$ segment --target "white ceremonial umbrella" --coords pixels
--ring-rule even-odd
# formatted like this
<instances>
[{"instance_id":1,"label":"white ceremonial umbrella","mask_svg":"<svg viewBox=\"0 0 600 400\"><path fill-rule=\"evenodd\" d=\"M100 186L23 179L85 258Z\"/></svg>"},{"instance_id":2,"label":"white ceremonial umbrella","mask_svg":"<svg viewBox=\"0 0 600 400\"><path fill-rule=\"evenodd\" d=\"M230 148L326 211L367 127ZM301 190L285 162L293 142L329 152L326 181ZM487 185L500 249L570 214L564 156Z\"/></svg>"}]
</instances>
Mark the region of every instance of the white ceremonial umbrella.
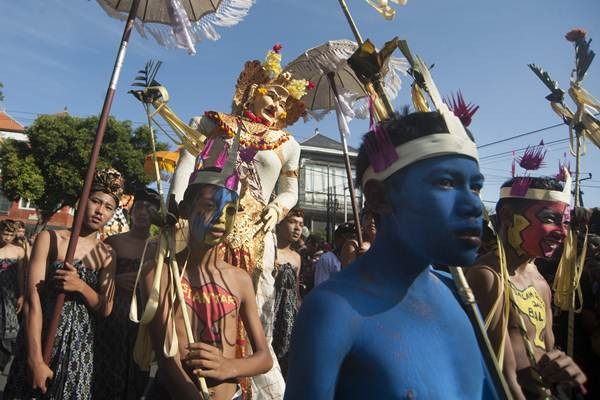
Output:
<instances>
[{"instance_id":1,"label":"white ceremonial umbrella","mask_svg":"<svg viewBox=\"0 0 600 400\"><path fill-rule=\"evenodd\" d=\"M216 30L217 27L228 27L238 24L248 13L250 8L254 4L254 0L97 0L100 6L113 18L126 19L131 10L134 3L139 2L139 6L134 16L138 30L142 36L149 34L155 38L159 44L169 47L177 47L187 49L191 54L195 54L195 44L205 38L217 41L220 37Z\"/></svg>"},{"instance_id":2,"label":"white ceremonial umbrella","mask_svg":"<svg viewBox=\"0 0 600 400\"><path fill-rule=\"evenodd\" d=\"M309 49L285 67L284 71L290 72L295 79L305 79L311 81L315 86L301 99L306 105L308 113L317 120L335 108L338 121L351 200L358 242L362 248L362 234L360 224L359 212L356 200L348 152L346 135L349 135L348 119L356 116L365 118L368 114L368 107L363 100L369 97L368 91L350 67L347 60L358 48L357 42L342 39L329 41L317 47ZM396 98L401 85L400 74L405 74L409 66L405 59L389 58L386 65L383 86L386 96L391 100Z\"/></svg>"},{"instance_id":3,"label":"white ceremonial umbrella","mask_svg":"<svg viewBox=\"0 0 600 400\"><path fill-rule=\"evenodd\" d=\"M339 91L342 100L340 104L346 116L351 118L355 116L365 119L368 115L367 101L361 101L369 96L363 84L348 64L347 60L358 48L357 43L351 40L342 39L329 41L317 47L309 49L286 66L284 70L291 72L294 78L310 80L315 86L313 90L308 91L307 95L302 98L310 115L317 119L322 118L324 114L336 108L335 94L327 77L329 73L334 72L334 81ZM409 67L408 63L403 58L391 58L387 62L387 72L384 77L384 87L385 93L390 100L396 99L401 86L401 80L400 76L405 74Z\"/></svg>"}]
</instances>

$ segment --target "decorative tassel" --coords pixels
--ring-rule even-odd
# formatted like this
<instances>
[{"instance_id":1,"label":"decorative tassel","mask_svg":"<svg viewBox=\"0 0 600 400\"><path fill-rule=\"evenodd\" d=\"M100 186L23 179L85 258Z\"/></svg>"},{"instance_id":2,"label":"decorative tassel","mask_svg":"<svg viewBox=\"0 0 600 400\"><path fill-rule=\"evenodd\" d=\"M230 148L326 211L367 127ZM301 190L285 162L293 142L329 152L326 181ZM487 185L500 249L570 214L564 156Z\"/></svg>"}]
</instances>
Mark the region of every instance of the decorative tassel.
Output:
<instances>
[{"instance_id":1,"label":"decorative tassel","mask_svg":"<svg viewBox=\"0 0 600 400\"><path fill-rule=\"evenodd\" d=\"M230 144L227 142L225 142L223 148L218 157L215 163L215 167L220 168L222 169L227 161L229 157L229 152Z\"/></svg>"},{"instance_id":2,"label":"decorative tassel","mask_svg":"<svg viewBox=\"0 0 600 400\"><path fill-rule=\"evenodd\" d=\"M459 118L465 128L471 124L473 115L478 111L479 107L471 103L467 104L464 99L462 94L460 90L456 94L452 94L449 98L448 96L444 101L448 106L455 116Z\"/></svg>"},{"instance_id":3,"label":"decorative tassel","mask_svg":"<svg viewBox=\"0 0 600 400\"><path fill-rule=\"evenodd\" d=\"M523 155L519 160L519 165L524 169L529 171L533 170L537 170L543 166L544 166L544 159L547 151L544 146L543 139L538 146L528 146L525 151Z\"/></svg>"}]
</instances>

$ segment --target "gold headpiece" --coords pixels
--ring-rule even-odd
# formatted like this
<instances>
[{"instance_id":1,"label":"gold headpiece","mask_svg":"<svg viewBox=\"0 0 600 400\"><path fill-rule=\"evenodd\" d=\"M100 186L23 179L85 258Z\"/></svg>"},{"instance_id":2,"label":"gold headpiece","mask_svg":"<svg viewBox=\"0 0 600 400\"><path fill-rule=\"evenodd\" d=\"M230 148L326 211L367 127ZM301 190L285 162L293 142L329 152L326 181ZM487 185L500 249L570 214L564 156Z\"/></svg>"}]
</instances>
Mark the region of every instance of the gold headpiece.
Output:
<instances>
[{"instance_id":1,"label":"gold headpiece","mask_svg":"<svg viewBox=\"0 0 600 400\"><path fill-rule=\"evenodd\" d=\"M238 78L233 98L232 113L238 115L242 114L247 103L253 97L256 90L265 87L270 87L277 86L286 92L288 96L285 106L286 115L280 125L287 126L291 125L306 113L304 104L300 99L307 93L305 92L313 87L311 82L303 79L293 79L289 72L282 73L281 60L281 45L277 44L268 52L264 62L256 60L246 62L243 69Z\"/></svg>"}]
</instances>

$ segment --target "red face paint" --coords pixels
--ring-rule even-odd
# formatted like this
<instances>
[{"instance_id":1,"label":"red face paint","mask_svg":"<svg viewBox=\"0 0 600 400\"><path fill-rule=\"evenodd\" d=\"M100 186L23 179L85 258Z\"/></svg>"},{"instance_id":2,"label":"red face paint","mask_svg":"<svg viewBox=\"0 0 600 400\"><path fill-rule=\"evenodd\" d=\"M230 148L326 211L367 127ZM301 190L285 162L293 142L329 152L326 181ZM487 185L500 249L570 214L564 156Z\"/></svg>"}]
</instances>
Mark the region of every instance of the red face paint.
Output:
<instances>
[{"instance_id":1,"label":"red face paint","mask_svg":"<svg viewBox=\"0 0 600 400\"><path fill-rule=\"evenodd\" d=\"M570 210L567 204L560 202L553 202L541 201L533 204L526 210L523 215L530 224L519 233L522 239L521 249L531 256L548 258L552 256L565 238L567 231L567 224L570 218Z\"/></svg>"}]
</instances>

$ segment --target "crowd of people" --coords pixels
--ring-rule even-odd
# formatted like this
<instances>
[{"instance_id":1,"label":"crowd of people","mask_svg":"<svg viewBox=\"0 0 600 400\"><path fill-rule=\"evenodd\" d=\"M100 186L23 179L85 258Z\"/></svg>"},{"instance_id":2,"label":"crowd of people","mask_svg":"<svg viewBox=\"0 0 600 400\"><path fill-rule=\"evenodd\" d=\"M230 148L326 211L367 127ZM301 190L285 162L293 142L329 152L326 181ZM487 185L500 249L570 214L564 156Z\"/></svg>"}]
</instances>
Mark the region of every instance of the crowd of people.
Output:
<instances>
[{"instance_id":1,"label":"crowd of people","mask_svg":"<svg viewBox=\"0 0 600 400\"><path fill-rule=\"evenodd\" d=\"M149 188L137 190L129 213L130 231L104 238L100 233L119 208L125 182L119 172L110 168L96 171L89 195L77 207L82 221L73 258L68 252L75 230L42 230L30 246L22 222L0 221L1 367L10 366L3 399L290 399L483 399L598 398L600 336L600 209L571 208L571 175L565 167L553 178L514 174L501 188L494 216L485 215L480 195L484 182L474 137L467 129L474 111L461 102L444 103L426 65L420 59L410 60L423 85L433 108L381 119L364 136L356 162L356 180L366 199L359 221L337 225L331 245L304 226L304 211L298 207L299 146L283 128L298 119L304 110L300 100L311 85L282 72L279 63L281 46L275 46L264 62L247 62L237 84L232 115L210 111L192 121L187 146L183 145L167 202ZM166 89L152 86L136 93L137 98L155 107L172 122L178 120L166 103ZM536 147L527 150L519 162L524 168L540 162L543 151ZM459 298L473 293L480 312L472 312ZM574 327L567 317L578 311ZM573 339L575 351L564 353ZM151 236L151 225L157 226L159 233Z\"/></svg>"}]
</instances>

